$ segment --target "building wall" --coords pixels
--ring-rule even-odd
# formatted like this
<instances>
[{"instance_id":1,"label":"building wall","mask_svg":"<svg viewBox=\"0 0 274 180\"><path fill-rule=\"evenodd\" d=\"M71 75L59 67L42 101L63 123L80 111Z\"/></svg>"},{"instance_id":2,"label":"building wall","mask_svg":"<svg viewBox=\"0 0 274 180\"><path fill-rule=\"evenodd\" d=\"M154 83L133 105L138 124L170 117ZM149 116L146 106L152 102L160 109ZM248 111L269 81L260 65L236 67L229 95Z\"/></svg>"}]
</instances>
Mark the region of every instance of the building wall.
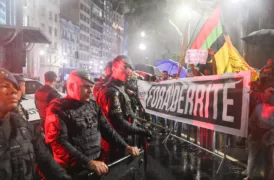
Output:
<instances>
[{"instance_id":1,"label":"building wall","mask_svg":"<svg viewBox=\"0 0 274 180\"><path fill-rule=\"evenodd\" d=\"M6 0L0 0L0 24L6 24Z\"/></svg>"},{"instance_id":2,"label":"building wall","mask_svg":"<svg viewBox=\"0 0 274 180\"><path fill-rule=\"evenodd\" d=\"M124 27L124 17L117 12L113 12L112 17L112 44L111 48L112 56L113 58L123 53L122 45L123 41Z\"/></svg>"},{"instance_id":3,"label":"building wall","mask_svg":"<svg viewBox=\"0 0 274 180\"><path fill-rule=\"evenodd\" d=\"M61 40L61 44L62 54L64 55L63 62L63 68L68 68L75 69L79 67L78 56L77 54L79 50L79 41L80 31L80 27L74 24L70 21L63 18L61 18L61 34L60 36Z\"/></svg>"},{"instance_id":4,"label":"building wall","mask_svg":"<svg viewBox=\"0 0 274 180\"><path fill-rule=\"evenodd\" d=\"M35 0L34 6L34 12L32 16L36 16L35 17L32 22L34 24L31 26L39 27L43 32L52 42L50 45L40 44L36 44L29 54L30 54L27 63L28 67L27 69L27 73L34 78L39 78L41 82L44 82L44 73L50 70L55 72L60 75L59 70L61 65L62 55L61 51L60 30L60 0L51 0L45 1Z\"/></svg>"},{"instance_id":5,"label":"building wall","mask_svg":"<svg viewBox=\"0 0 274 180\"><path fill-rule=\"evenodd\" d=\"M103 32L102 50L102 58L104 62L107 62L112 60L111 48L112 44L112 10L112 4L110 0L105 0L104 3L104 15Z\"/></svg>"},{"instance_id":6,"label":"building wall","mask_svg":"<svg viewBox=\"0 0 274 180\"><path fill-rule=\"evenodd\" d=\"M96 73L100 73L103 70L104 62L102 58L102 42L103 38L104 18L104 6L103 1L99 0L92 0L91 7L91 12L90 16L91 20L90 28L91 26L90 38L91 36L90 47L90 59L91 63L90 70L91 70Z\"/></svg>"},{"instance_id":7,"label":"building wall","mask_svg":"<svg viewBox=\"0 0 274 180\"><path fill-rule=\"evenodd\" d=\"M16 5L15 1L17 0L7 0L6 3L6 24L9 25L16 25Z\"/></svg>"}]
</instances>

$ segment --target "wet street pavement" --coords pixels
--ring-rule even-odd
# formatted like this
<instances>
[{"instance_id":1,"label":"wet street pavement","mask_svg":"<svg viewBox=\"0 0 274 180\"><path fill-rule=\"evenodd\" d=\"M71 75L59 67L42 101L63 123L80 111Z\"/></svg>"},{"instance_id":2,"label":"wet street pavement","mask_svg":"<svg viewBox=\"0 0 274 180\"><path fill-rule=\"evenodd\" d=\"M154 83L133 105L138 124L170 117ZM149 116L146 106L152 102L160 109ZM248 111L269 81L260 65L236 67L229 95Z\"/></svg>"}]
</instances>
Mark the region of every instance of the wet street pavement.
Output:
<instances>
[{"instance_id":1,"label":"wet street pavement","mask_svg":"<svg viewBox=\"0 0 274 180\"><path fill-rule=\"evenodd\" d=\"M221 158L212 155L212 154L202 151L195 147L184 143L175 142L169 140L165 146L162 142L167 135L161 135L158 133L153 137L153 141L149 144L149 151L147 177L146 179L151 180L241 180L245 177L240 174L245 169L230 161L228 159L221 168L220 175L216 175L217 170L219 165L221 161Z\"/></svg>"}]
</instances>

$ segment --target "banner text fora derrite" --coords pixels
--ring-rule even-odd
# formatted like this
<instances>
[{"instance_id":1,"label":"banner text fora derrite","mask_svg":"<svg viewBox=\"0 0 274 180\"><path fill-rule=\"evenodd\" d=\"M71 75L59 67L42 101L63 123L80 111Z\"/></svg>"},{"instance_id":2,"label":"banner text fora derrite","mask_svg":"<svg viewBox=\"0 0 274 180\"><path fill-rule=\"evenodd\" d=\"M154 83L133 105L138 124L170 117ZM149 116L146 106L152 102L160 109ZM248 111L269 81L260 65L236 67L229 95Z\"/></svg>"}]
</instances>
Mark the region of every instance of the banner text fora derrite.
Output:
<instances>
[{"instance_id":1,"label":"banner text fora derrite","mask_svg":"<svg viewBox=\"0 0 274 180\"><path fill-rule=\"evenodd\" d=\"M240 129L241 127L242 102L243 92L243 78L228 78L224 79L189 82L182 82L180 81L172 83L166 83L153 84L149 89L147 93L146 104L146 109L173 116L219 125L236 129Z\"/></svg>"}]
</instances>

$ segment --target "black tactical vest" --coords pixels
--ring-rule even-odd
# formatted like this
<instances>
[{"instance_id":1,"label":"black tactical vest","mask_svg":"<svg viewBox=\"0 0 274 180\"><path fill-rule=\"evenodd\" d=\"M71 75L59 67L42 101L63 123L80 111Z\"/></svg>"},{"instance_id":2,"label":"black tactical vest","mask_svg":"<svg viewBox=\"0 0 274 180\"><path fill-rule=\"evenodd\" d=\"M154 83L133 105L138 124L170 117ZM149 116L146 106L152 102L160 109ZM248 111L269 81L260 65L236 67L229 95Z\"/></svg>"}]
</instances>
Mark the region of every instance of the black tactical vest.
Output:
<instances>
[{"instance_id":1,"label":"black tactical vest","mask_svg":"<svg viewBox=\"0 0 274 180\"><path fill-rule=\"evenodd\" d=\"M100 156L101 148L101 136L99 128L98 121L100 115L99 113L99 109L95 101L91 101L88 103L82 104L69 99L65 99L64 106L62 106L64 111L62 119L65 123L67 127L68 131L68 136L73 146L90 158L96 159ZM65 103L71 103L69 105Z\"/></svg>"},{"instance_id":2,"label":"black tactical vest","mask_svg":"<svg viewBox=\"0 0 274 180\"><path fill-rule=\"evenodd\" d=\"M0 180L32 180L34 177L34 165L35 159L33 146L31 142L32 138L31 133L27 127L27 122L21 118L18 114L11 114L10 119L5 121L10 121L3 124L0 128ZM7 135L4 130L4 128L10 128L10 134L8 138Z\"/></svg>"},{"instance_id":3,"label":"black tactical vest","mask_svg":"<svg viewBox=\"0 0 274 180\"><path fill-rule=\"evenodd\" d=\"M129 120L129 118L133 118L137 115L135 115L131 106L131 101L127 93L125 92L124 87L125 86L120 87L112 84L111 86L113 87L120 92L119 98L121 105L123 115L125 119Z\"/></svg>"}]
</instances>

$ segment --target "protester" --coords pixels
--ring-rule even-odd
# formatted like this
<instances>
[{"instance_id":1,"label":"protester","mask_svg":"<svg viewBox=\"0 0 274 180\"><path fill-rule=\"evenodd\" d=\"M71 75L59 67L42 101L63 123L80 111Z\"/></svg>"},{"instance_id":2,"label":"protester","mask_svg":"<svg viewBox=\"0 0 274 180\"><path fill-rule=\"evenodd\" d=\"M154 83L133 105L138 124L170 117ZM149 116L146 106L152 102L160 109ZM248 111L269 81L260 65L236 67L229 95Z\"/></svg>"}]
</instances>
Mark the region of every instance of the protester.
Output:
<instances>
[{"instance_id":1,"label":"protester","mask_svg":"<svg viewBox=\"0 0 274 180\"><path fill-rule=\"evenodd\" d=\"M27 110L22 106L22 101L27 99L25 98L26 90L26 86L25 82L26 83L24 79L21 75L16 75L14 76L17 81L18 85L18 96L19 102L18 107L16 111L19 114L27 121L29 120L29 114Z\"/></svg>"},{"instance_id":2,"label":"protester","mask_svg":"<svg viewBox=\"0 0 274 180\"><path fill-rule=\"evenodd\" d=\"M157 81L157 77L154 75L152 76L151 76L149 81L152 82L156 82Z\"/></svg>"},{"instance_id":3,"label":"protester","mask_svg":"<svg viewBox=\"0 0 274 180\"><path fill-rule=\"evenodd\" d=\"M166 71L162 71L162 77L161 75L162 79L161 77L162 81L164 81L169 79L169 77L168 72Z\"/></svg>"},{"instance_id":4,"label":"protester","mask_svg":"<svg viewBox=\"0 0 274 180\"><path fill-rule=\"evenodd\" d=\"M21 116L14 112L18 105L18 100L17 95L19 87L17 81L11 73L0 67L0 156L0 163L1 161L0 170L0 180L15 180L19 179L30 180L35 179L38 174L35 170L35 164L37 164L39 169L47 179L71 179L66 173L54 160L45 147L42 139L36 132L31 124L24 120Z\"/></svg>"},{"instance_id":5,"label":"protester","mask_svg":"<svg viewBox=\"0 0 274 180\"><path fill-rule=\"evenodd\" d=\"M127 62L127 56L118 56L113 60L112 67L112 75L110 80L100 92L97 101L102 109L104 114L115 130L124 138L126 142L131 143L131 135L137 134L151 137L151 132L143 128L138 127L133 124L136 120L136 116L133 111L131 107L131 103L129 98L125 91L125 83L130 75L132 74L132 68ZM110 151L111 159L116 159L121 157L122 150L118 150L117 153L114 148L105 145L105 151L108 152Z\"/></svg>"},{"instance_id":6,"label":"protester","mask_svg":"<svg viewBox=\"0 0 274 180\"><path fill-rule=\"evenodd\" d=\"M108 167L104 162L100 161L101 147L101 136L111 144L122 149L124 153L126 152L134 156L139 155L139 150L135 147L128 146L124 140L115 132L102 114L100 109L94 100L90 99L94 82L92 77L85 71L75 70L71 72L67 81L67 97L52 101L48 109L45 124L46 143L51 145L55 160L71 174L75 176L79 175L82 171L87 170L95 171L99 175L105 175L108 171Z\"/></svg>"},{"instance_id":7,"label":"protester","mask_svg":"<svg viewBox=\"0 0 274 180\"><path fill-rule=\"evenodd\" d=\"M45 127L44 126L44 122L46 118L46 112L50 102L55 99L60 98L61 98L61 96L57 91L55 88L55 87L57 83L57 75L56 73L52 71L49 71L44 74L45 85L39 89L37 91L35 94L35 104L41 118L41 128Z\"/></svg>"},{"instance_id":8,"label":"protester","mask_svg":"<svg viewBox=\"0 0 274 180\"><path fill-rule=\"evenodd\" d=\"M274 154L274 132L273 119L274 113L273 108L274 104L273 97L273 91L271 92L267 92L268 96L272 96L272 98L268 98L268 100L263 103L258 104L252 114L249 120L249 124L251 131L251 133L248 139L249 153L248 158L247 173L248 177L245 180L260 179L272 180L274 176L274 162L273 158Z\"/></svg>"}]
</instances>

